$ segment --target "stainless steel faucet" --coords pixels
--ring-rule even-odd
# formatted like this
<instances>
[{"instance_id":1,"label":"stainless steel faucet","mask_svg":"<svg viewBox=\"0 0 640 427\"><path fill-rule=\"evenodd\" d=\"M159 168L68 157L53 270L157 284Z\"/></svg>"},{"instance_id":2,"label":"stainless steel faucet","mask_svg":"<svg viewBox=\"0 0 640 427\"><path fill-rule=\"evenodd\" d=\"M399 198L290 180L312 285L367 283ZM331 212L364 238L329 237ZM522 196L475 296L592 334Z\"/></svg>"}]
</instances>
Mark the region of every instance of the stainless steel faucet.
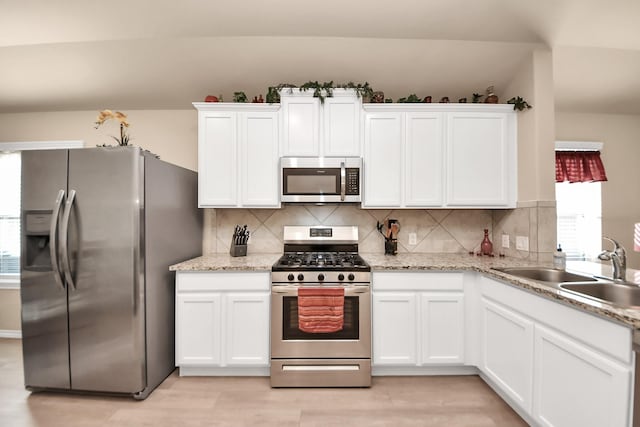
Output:
<instances>
[{"instance_id":1,"label":"stainless steel faucet","mask_svg":"<svg viewBox=\"0 0 640 427\"><path fill-rule=\"evenodd\" d=\"M623 246L619 244L616 240L606 237L602 238L611 241L614 245L613 251L609 251L605 250L598 255L598 259L606 261L611 261L613 268L613 277L612 277L614 281L626 281L626 252Z\"/></svg>"}]
</instances>

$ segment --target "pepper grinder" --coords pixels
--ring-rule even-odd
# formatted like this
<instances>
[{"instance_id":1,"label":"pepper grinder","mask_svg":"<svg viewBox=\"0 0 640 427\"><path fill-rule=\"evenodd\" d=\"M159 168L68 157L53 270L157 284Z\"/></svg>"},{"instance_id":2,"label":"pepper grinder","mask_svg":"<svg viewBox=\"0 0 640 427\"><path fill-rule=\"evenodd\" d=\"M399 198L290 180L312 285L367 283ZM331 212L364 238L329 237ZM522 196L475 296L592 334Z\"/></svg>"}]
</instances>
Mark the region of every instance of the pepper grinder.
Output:
<instances>
[{"instance_id":1,"label":"pepper grinder","mask_svg":"<svg viewBox=\"0 0 640 427\"><path fill-rule=\"evenodd\" d=\"M482 241L480 247L482 256L483 255L492 255L493 253L493 245L491 241L489 239L488 233L489 229L484 229L484 237Z\"/></svg>"}]
</instances>

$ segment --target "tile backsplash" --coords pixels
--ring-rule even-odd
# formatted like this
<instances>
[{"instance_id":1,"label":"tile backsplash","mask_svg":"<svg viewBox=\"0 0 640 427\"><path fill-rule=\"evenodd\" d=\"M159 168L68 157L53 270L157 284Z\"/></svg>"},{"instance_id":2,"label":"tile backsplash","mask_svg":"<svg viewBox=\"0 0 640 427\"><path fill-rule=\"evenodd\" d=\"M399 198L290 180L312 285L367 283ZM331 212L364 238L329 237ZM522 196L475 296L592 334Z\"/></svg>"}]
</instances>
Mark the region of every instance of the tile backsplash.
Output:
<instances>
[{"instance_id":1,"label":"tile backsplash","mask_svg":"<svg viewBox=\"0 0 640 427\"><path fill-rule=\"evenodd\" d=\"M384 253L384 239L376 229L376 222L389 218L397 219L401 226L398 239L398 252L443 253L465 253L478 250L483 237L483 229L489 229L495 253L502 252L509 256L534 259L551 257L555 243L555 203L527 202L515 209L505 210L471 209L405 210L367 210L355 205L345 204L320 206L309 204L286 205L280 209L206 209L203 242L203 253L228 253L235 224L246 225L251 232L247 253L280 253L283 247L283 225L357 225L359 229L359 251L365 253ZM520 251L515 249L515 235L529 237L529 251ZM503 249L500 245L502 233L510 234L510 249ZM416 244L409 244L409 233L416 233Z\"/></svg>"}]
</instances>

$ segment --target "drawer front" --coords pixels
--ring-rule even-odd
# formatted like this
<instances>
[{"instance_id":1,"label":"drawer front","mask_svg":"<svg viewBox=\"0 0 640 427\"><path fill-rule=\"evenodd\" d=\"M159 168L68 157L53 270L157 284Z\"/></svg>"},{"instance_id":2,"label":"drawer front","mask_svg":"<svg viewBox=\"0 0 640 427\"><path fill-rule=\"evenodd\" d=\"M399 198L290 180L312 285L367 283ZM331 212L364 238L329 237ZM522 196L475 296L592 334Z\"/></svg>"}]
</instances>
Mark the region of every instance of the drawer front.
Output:
<instances>
[{"instance_id":1,"label":"drawer front","mask_svg":"<svg viewBox=\"0 0 640 427\"><path fill-rule=\"evenodd\" d=\"M226 271L222 272L182 272L178 271L176 275L176 292L220 291L241 291L245 290L268 291L270 288L270 272L230 272Z\"/></svg>"},{"instance_id":2,"label":"drawer front","mask_svg":"<svg viewBox=\"0 0 640 427\"><path fill-rule=\"evenodd\" d=\"M462 291L464 287L463 276L463 272L374 272L372 282L374 290L405 290L428 291L449 291L458 290Z\"/></svg>"}]
</instances>

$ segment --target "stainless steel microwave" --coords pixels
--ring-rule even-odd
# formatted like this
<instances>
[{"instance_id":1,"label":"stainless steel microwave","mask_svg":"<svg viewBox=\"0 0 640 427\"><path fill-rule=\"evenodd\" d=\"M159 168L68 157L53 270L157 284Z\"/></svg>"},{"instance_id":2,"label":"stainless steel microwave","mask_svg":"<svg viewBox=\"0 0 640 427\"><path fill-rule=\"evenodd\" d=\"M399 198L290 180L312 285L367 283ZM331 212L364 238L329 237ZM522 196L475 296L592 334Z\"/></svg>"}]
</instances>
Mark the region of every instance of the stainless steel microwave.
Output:
<instances>
[{"instance_id":1,"label":"stainless steel microwave","mask_svg":"<svg viewBox=\"0 0 640 427\"><path fill-rule=\"evenodd\" d=\"M300 202L317 203L340 202L361 202L362 162L361 157L329 157L305 158L283 157L281 161L281 179L282 185L281 202Z\"/></svg>"}]
</instances>

